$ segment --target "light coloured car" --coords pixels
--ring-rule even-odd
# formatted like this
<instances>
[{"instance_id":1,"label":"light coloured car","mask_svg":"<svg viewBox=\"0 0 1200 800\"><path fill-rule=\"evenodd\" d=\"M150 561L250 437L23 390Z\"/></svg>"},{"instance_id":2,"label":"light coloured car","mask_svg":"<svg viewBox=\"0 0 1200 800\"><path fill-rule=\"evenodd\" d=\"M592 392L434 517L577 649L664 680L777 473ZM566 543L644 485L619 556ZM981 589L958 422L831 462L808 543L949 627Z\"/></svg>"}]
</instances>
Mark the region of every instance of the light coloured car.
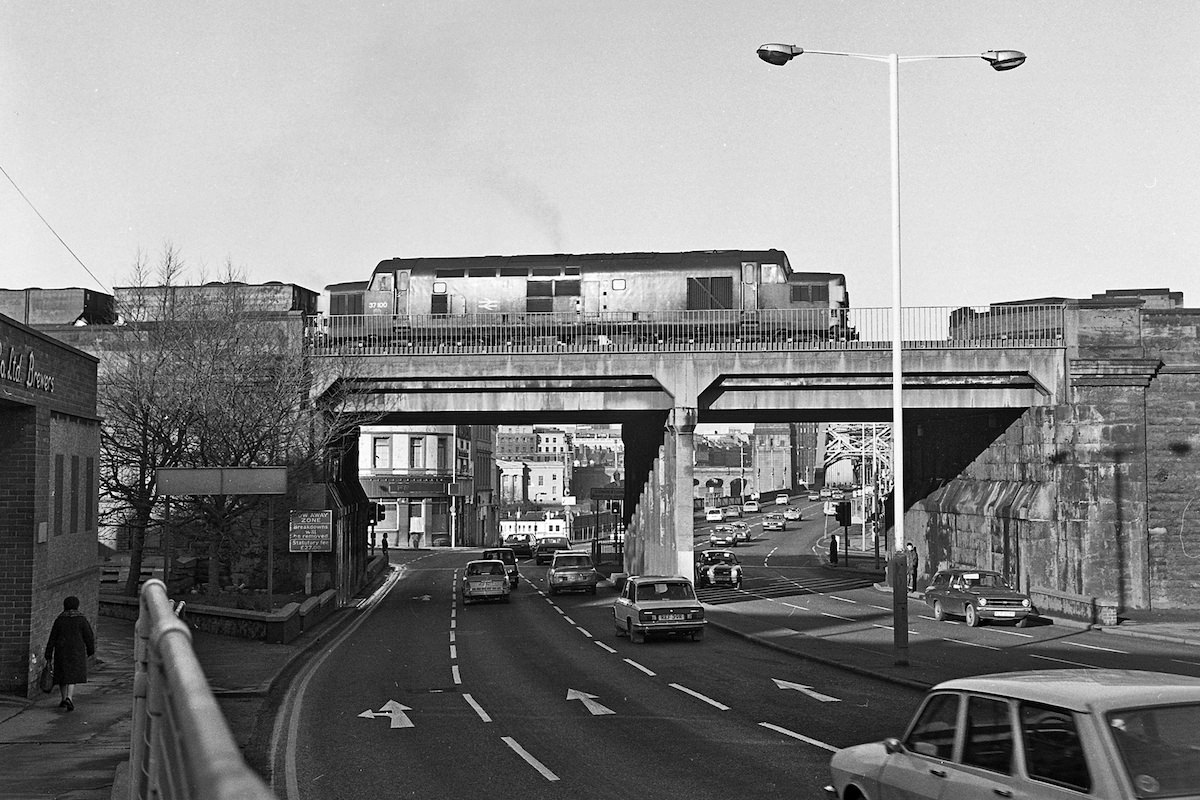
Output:
<instances>
[{"instance_id":1,"label":"light coloured car","mask_svg":"<svg viewBox=\"0 0 1200 800\"><path fill-rule=\"evenodd\" d=\"M709 540L710 546L718 547L733 547L738 545L742 538L738 531L733 525L726 524L716 526L709 534Z\"/></svg>"},{"instance_id":2,"label":"light coloured car","mask_svg":"<svg viewBox=\"0 0 1200 800\"><path fill-rule=\"evenodd\" d=\"M761 511L761 506L758 500L749 500L742 504L742 513L756 513Z\"/></svg>"},{"instance_id":3,"label":"light coloured car","mask_svg":"<svg viewBox=\"0 0 1200 800\"><path fill-rule=\"evenodd\" d=\"M705 521L712 522L720 522L724 520L724 514L719 507L707 507L705 510Z\"/></svg>"},{"instance_id":4,"label":"light coloured car","mask_svg":"<svg viewBox=\"0 0 1200 800\"><path fill-rule=\"evenodd\" d=\"M582 551L567 550L556 552L547 573L547 585L549 594L553 595L565 591L584 591L595 595L601 575L595 570L590 553Z\"/></svg>"},{"instance_id":5,"label":"light coloured car","mask_svg":"<svg viewBox=\"0 0 1200 800\"><path fill-rule=\"evenodd\" d=\"M742 515L741 507L735 504L732 504L724 507L723 514L725 519L733 519L740 518Z\"/></svg>"},{"instance_id":6,"label":"light coloured car","mask_svg":"<svg viewBox=\"0 0 1200 800\"><path fill-rule=\"evenodd\" d=\"M696 597L691 581L681 576L632 576L627 578L613 606L614 626L618 636L627 635L634 643L643 643L648 635L674 635L689 636L695 641L702 640L706 624L703 607Z\"/></svg>"},{"instance_id":7,"label":"light coloured car","mask_svg":"<svg viewBox=\"0 0 1200 800\"><path fill-rule=\"evenodd\" d=\"M790 521L798 521L802 520L802 513L800 508L792 506L789 506L783 513L784 519Z\"/></svg>"},{"instance_id":8,"label":"light coloured car","mask_svg":"<svg viewBox=\"0 0 1200 800\"><path fill-rule=\"evenodd\" d=\"M790 498L789 494L785 493L780 493L776 495L775 502L778 505L788 505Z\"/></svg>"},{"instance_id":9,"label":"light coloured car","mask_svg":"<svg viewBox=\"0 0 1200 800\"><path fill-rule=\"evenodd\" d=\"M461 582L461 595L464 606L476 600L499 600L507 603L510 599L511 587L504 562L497 559L490 560L472 560L466 565Z\"/></svg>"},{"instance_id":10,"label":"light coloured car","mask_svg":"<svg viewBox=\"0 0 1200 800\"><path fill-rule=\"evenodd\" d=\"M1014 622L1021 627L1027 626L1035 614L1030 597L1008 586L1000 574L993 571L969 569L949 569L936 572L929 586L924 590L924 601L932 608L935 619L942 621L949 615L963 616L968 626L975 627L986 621L1001 621Z\"/></svg>"},{"instance_id":11,"label":"light coloured car","mask_svg":"<svg viewBox=\"0 0 1200 800\"><path fill-rule=\"evenodd\" d=\"M772 511L764 516L762 525L764 531L771 530L777 530L781 531L785 529L786 524L784 514Z\"/></svg>"},{"instance_id":12,"label":"light coloured car","mask_svg":"<svg viewBox=\"0 0 1200 800\"><path fill-rule=\"evenodd\" d=\"M888 800L892 798L1026 798L1053 800L1111 800L1200 797L1200 678L1137 670L1067 669L989 674L947 681L931 688L902 737L840 749L831 758L832 783L825 787L826 795L837 800Z\"/></svg>"}]
</instances>

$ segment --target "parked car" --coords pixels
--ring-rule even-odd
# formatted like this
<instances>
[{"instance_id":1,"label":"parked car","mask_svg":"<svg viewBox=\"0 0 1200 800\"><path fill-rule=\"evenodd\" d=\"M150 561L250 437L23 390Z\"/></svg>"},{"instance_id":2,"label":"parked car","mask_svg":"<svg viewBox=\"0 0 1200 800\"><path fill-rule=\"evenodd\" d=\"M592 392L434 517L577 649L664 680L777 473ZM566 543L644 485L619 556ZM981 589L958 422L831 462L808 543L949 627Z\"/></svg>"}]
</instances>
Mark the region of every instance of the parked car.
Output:
<instances>
[{"instance_id":1,"label":"parked car","mask_svg":"<svg viewBox=\"0 0 1200 800\"><path fill-rule=\"evenodd\" d=\"M785 519L783 513L772 512L764 516L762 524L764 531L769 530L779 530L781 531L785 529Z\"/></svg>"},{"instance_id":2,"label":"parked car","mask_svg":"<svg viewBox=\"0 0 1200 800\"><path fill-rule=\"evenodd\" d=\"M797 507L789 506L783 513L785 520L792 521L798 521L802 520L802 511Z\"/></svg>"},{"instance_id":3,"label":"parked car","mask_svg":"<svg viewBox=\"0 0 1200 800\"><path fill-rule=\"evenodd\" d=\"M711 546L736 547L740 540L733 525L718 525L709 533L709 542Z\"/></svg>"},{"instance_id":4,"label":"parked car","mask_svg":"<svg viewBox=\"0 0 1200 800\"><path fill-rule=\"evenodd\" d=\"M488 560L499 560L504 563L510 586L511 589L515 589L519 582L519 574L515 552L510 547L503 547L501 548L489 548L484 550L481 555L481 559Z\"/></svg>"},{"instance_id":5,"label":"parked car","mask_svg":"<svg viewBox=\"0 0 1200 800\"><path fill-rule=\"evenodd\" d=\"M617 635L627 635L634 643L642 643L648 635L677 635L690 636L695 642L703 638L706 622L703 607L697 599L691 582L683 576L631 576L626 581L613 606L614 624Z\"/></svg>"},{"instance_id":6,"label":"parked car","mask_svg":"<svg viewBox=\"0 0 1200 800\"><path fill-rule=\"evenodd\" d=\"M595 569L590 553L581 551L561 550L554 553L552 561L547 573L548 592L552 595L562 591L584 591L594 594L601 576Z\"/></svg>"},{"instance_id":7,"label":"parked car","mask_svg":"<svg viewBox=\"0 0 1200 800\"><path fill-rule=\"evenodd\" d=\"M566 550L570 549L570 542L568 538L564 536L542 536L537 539L533 547L532 555L536 564L540 565L551 561L555 552L561 550Z\"/></svg>"},{"instance_id":8,"label":"parked car","mask_svg":"<svg viewBox=\"0 0 1200 800\"><path fill-rule=\"evenodd\" d=\"M840 749L831 758L832 783L824 789L830 798L949 797L1087 798L1101 800L1200 796L1200 754L1195 735L1200 728L1200 677L1133 670L1067 669L989 674L951 680L931 688L902 737Z\"/></svg>"},{"instance_id":9,"label":"parked car","mask_svg":"<svg viewBox=\"0 0 1200 800\"><path fill-rule=\"evenodd\" d=\"M513 533L506 535L503 539L503 546L511 548L517 556L529 557L532 555L533 537L530 533Z\"/></svg>"},{"instance_id":10,"label":"parked car","mask_svg":"<svg viewBox=\"0 0 1200 800\"><path fill-rule=\"evenodd\" d=\"M701 552L696 563L696 586L700 588L718 585L729 585L739 589L742 584L742 569L736 555L731 550L713 549L706 549Z\"/></svg>"},{"instance_id":11,"label":"parked car","mask_svg":"<svg viewBox=\"0 0 1200 800\"><path fill-rule=\"evenodd\" d=\"M924 601L932 607L935 620L943 620L949 615L962 615L969 626L977 626L985 621L1012 621L1022 628L1028 625L1032 617L1036 613L1028 596L1008 586L1001 575L994 571L963 569L938 570L924 593Z\"/></svg>"},{"instance_id":12,"label":"parked car","mask_svg":"<svg viewBox=\"0 0 1200 800\"><path fill-rule=\"evenodd\" d=\"M472 560L466 565L461 583L461 597L464 606L475 600L499 600L509 602L511 590L504 563L498 560Z\"/></svg>"},{"instance_id":13,"label":"parked car","mask_svg":"<svg viewBox=\"0 0 1200 800\"><path fill-rule=\"evenodd\" d=\"M749 500L742 504L742 513L756 513L761 511L761 507L759 501L755 500Z\"/></svg>"}]
</instances>

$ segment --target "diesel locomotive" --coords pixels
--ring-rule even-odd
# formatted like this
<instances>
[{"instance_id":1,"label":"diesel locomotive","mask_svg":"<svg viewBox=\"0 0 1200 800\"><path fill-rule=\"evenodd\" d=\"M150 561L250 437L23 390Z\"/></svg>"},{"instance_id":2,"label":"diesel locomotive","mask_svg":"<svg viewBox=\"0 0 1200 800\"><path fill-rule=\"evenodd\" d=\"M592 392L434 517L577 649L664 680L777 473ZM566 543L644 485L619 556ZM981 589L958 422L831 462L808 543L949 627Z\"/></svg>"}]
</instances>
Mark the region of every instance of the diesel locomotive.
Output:
<instances>
[{"instance_id":1,"label":"diesel locomotive","mask_svg":"<svg viewBox=\"0 0 1200 800\"><path fill-rule=\"evenodd\" d=\"M565 344L582 340L618 345L624 342L752 340L843 340L857 338L845 319L849 303L844 274L793 271L785 253L774 249L676 252L672 253L566 254L432 258L396 258L379 262L369 280L327 285L321 335L334 342L364 345L384 343L395 346L440 343L502 345L532 338L549 338Z\"/></svg>"}]
</instances>

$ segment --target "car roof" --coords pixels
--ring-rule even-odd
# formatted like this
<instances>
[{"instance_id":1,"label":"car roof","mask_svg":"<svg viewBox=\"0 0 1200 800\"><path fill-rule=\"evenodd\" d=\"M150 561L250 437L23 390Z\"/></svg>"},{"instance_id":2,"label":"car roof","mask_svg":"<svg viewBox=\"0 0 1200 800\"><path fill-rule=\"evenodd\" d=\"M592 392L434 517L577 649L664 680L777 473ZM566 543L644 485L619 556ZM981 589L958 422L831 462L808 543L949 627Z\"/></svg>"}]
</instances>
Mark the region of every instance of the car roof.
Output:
<instances>
[{"instance_id":1,"label":"car roof","mask_svg":"<svg viewBox=\"0 0 1200 800\"><path fill-rule=\"evenodd\" d=\"M1075 711L1097 713L1137 706L1161 705L1188 702L1200 703L1200 678L1181 675L1138 670L1100 669L1061 669L988 674L955 679L938 684L933 690L953 690L986 693L1068 708Z\"/></svg>"},{"instance_id":2,"label":"car roof","mask_svg":"<svg viewBox=\"0 0 1200 800\"><path fill-rule=\"evenodd\" d=\"M507 547L488 547L490 548L485 548L484 553L497 552L502 552L506 551L511 552L513 548Z\"/></svg>"},{"instance_id":3,"label":"car roof","mask_svg":"<svg viewBox=\"0 0 1200 800\"><path fill-rule=\"evenodd\" d=\"M591 553L587 551L581 550L570 549L568 550L560 550L555 553L553 557L556 558L574 556L584 556L591 557Z\"/></svg>"},{"instance_id":4,"label":"car roof","mask_svg":"<svg viewBox=\"0 0 1200 800\"><path fill-rule=\"evenodd\" d=\"M964 568L939 569L938 572L950 575L977 574L1000 575L998 571L986 569Z\"/></svg>"},{"instance_id":5,"label":"car roof","mask_svg":"<svg viewBox=\"0 0 1200 800\"><path fill-rule=\"evenodd\" d=\"M649 582L677 581L691 584L691 581L685 577L677 575L672 576L656 575L638 575L636 576L631 576L626 580L638 583Z\"/></svg>"},{"instance_id":6,"label":"car roof","mask_svg":"<svg viewBox=\"0 0 1200 800\"><path fill-rule=\"evenodd\" d=\"M503 561L496 559L476 559L468 562L467 566L475 564L499 564L504 567Z\"/></svg>"}]
</instances>

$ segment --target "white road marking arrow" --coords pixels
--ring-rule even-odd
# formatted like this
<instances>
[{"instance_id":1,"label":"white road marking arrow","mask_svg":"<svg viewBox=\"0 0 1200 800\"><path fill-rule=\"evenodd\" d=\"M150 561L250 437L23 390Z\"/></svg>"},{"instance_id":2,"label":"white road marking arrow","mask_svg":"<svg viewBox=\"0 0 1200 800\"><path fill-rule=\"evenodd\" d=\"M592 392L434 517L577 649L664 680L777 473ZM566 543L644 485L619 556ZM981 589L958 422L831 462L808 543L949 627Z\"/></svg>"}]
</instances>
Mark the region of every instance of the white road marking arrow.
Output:
<instances>
[{"instance_id":1,"label":"white road marking arrow","mask_svg":"<svg viewBox=\"0 0 1200 800\"><path fill-rule=\"evenodd\" d=\"M778 679L772 679L780 689L789 689L798 691L815 699L821 702L840 702L840 698L837 698L814 691L812 687Z\"/></svg>"},{"instance_id":2,"label":"white road marking arrow","mask_svg":"<svg viewBox=\"0 0 1200 800\"><path fill-rule=\"evenodd\" d=\"M411 728L415 726L404 712L412 709L393 700L388 700L378 711L367 710L357 715L362 718L390 717L390 728Z\"/></svg>"},{"instance_id":3,"label":"white road marking arrow","mask_svg":"<svg viewBox=\"0 0 1200 800\"><path fill-rule=\"evenodd\" d=\"M581 701L586 709L593 715L600 715L615 714L615 712L595 701L596 696L573 689L568 689L566 696L566 701L577 700Z\"/></svg>"}]
</instances>

